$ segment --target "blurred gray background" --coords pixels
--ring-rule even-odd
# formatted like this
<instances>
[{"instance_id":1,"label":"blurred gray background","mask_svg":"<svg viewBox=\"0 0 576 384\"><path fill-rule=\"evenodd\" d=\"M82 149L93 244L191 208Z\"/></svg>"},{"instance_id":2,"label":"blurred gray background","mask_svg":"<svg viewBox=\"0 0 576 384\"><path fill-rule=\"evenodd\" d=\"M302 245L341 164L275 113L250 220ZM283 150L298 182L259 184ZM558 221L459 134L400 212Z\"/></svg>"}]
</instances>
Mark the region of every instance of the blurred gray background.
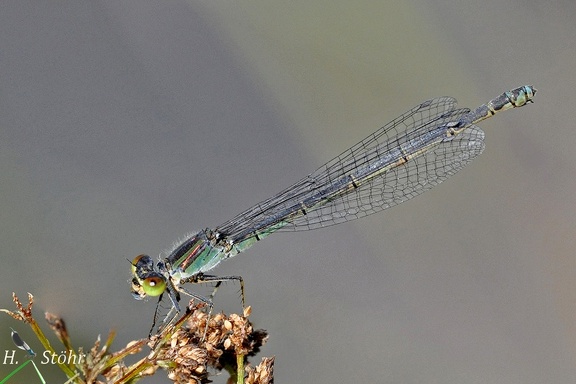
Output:
<instances>
[{"instance_id":1,"label":"blurred gray background","mask_svg":"<svg viewBox=\"0 0 576 384\"><path fill-rule=\"evenodd\" d=\"M0 251L1 259L0 308L12 309L11 294L14 290L25 302L27 291L36 295L35 314L41 322L45 310L64 316L75 344L89 349L98 335L115 328L118 334L112 350L147 335L156 301L138 302L129 295L129 259L142 252L156 257L187 233L224 222L242 210L283 189L416 104L433 97L451 94L464 106L475 107L509 89L531 83L539 90L534 104L484 121L486 152L463 171L431 191L399 207L352 223L305 233L275 234L240 256L221 264L215 273L243 275L255 327L267 329L272 336L260 356L276 356L276 383L568 383L576 378L576 167L574 130L576 118L576 4L572 1L301 1L44 1L3 1L0 7ZM39 353L43 349L27 326L0 313L0 350L11 349L10 325ZM216 297L217 310L239 311L238 287L228 283ZM67 380L56 367L40 367L54 384ZM10 382L39 382L30 366ZM161 372L145 383L169 382ZM0 364L0 378L15 367ZM57 351L62 347L50 336Z\"/></svg>"}]
</instances>

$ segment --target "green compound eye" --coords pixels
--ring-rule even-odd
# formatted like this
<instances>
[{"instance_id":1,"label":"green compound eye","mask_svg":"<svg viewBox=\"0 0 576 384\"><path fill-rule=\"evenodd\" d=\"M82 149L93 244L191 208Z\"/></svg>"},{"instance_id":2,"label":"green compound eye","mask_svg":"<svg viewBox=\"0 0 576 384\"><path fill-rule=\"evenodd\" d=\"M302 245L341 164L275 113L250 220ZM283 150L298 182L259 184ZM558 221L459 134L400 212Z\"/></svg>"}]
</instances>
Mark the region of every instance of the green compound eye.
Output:
<instances>
[{"instance_id":1,"label":"green compound eye","mask_svg":"<svg viewBox=\"0 0 576 384\"><path fill-rule=\"evenodd\" d=\"M140 281L142 288L147 295L152 296L159 296L165 291L166 287L166 282L163 276L159 274L155 273L151 273L148 277Z\"/></svg>"}]
</instances>

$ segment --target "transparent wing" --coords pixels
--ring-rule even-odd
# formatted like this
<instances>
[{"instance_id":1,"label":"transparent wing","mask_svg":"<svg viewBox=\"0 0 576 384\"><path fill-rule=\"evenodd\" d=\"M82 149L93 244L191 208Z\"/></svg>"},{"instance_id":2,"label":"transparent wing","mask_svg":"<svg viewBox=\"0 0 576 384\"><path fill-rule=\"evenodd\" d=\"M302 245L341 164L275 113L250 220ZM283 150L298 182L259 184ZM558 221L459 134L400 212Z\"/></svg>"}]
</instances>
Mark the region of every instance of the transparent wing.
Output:
<instances>
[{"instance_id":1,"label":"transparent wing","mask_svg":"<svg viewBox=\"0 0 576 384\"><path fill-rule=\"evenodd\" d=\"M362 217L399 204L433 187L462 168L484 149L484 134L478 127L471 125L450 141L443 141L447 124L457 121L470 111L466 109L455 110L456 100L449 97L442 97L425 102L413 108L287 189L243 212L215 229L220 236L236 243L265 232L308 230L328 226ZM417 152L417 144L426 149L403 164L394 167L407 154L406 150Z\"/></svg>"},{"instance_id":2,"label":"transparent wing","mask_svg":"<svg viewBox=\"0 0 576 384\"><path fill-rule=\"evenodd\" d=\"M401 165L390 169L381 175L360 186L341 198L320 206L311 212L296 217L280 230L301 230L312 229L336 224L366 216L394 206L404 202L432 188L460 170L484 150L484 133L479 127L472 125L450 141L440 143L422 154Z\"/></svg>"}]
</instances>

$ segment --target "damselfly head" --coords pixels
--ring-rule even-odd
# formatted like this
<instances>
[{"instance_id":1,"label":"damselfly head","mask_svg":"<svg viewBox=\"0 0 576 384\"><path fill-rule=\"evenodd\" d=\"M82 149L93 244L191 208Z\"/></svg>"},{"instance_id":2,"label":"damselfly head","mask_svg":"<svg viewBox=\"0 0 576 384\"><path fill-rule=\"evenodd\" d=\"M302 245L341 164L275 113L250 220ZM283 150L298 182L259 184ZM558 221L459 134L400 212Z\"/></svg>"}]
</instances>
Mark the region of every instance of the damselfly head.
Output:
<instances>
[{"instance_id":1,"label":"damselfly head","mask_svg":"<svg viewBox=\"0 0 576 384\"><path fill-rule=\"evenodd\" d=\"M135 257L132 262L132 267L131 292L135 299L141 300L148 296L160 296L166 289L166 278L159 272L155 268L153 260L149 256L141 254Z\"/></svg>"}]
</instances>

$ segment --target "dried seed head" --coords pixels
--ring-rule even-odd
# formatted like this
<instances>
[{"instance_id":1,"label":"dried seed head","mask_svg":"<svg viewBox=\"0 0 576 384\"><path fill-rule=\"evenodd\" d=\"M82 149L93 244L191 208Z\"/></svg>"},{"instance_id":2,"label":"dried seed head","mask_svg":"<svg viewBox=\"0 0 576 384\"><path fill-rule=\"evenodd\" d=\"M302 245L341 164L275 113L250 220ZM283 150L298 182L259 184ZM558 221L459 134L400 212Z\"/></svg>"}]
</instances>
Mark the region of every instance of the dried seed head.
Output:
<instances>
[{"instance_id":1,"label":"dried seed head","mask_svg":"<svg viewBox=\"0 0 576 384\"><path fill-rule=\"evenodd\" d=\"M271 358L263 358L261 362L258 366L254 367L250 366L246 367L246 371L247 375L245 382L247 384L273 384L273 370L275 357Z\"/></svg>"}]
</instances>

